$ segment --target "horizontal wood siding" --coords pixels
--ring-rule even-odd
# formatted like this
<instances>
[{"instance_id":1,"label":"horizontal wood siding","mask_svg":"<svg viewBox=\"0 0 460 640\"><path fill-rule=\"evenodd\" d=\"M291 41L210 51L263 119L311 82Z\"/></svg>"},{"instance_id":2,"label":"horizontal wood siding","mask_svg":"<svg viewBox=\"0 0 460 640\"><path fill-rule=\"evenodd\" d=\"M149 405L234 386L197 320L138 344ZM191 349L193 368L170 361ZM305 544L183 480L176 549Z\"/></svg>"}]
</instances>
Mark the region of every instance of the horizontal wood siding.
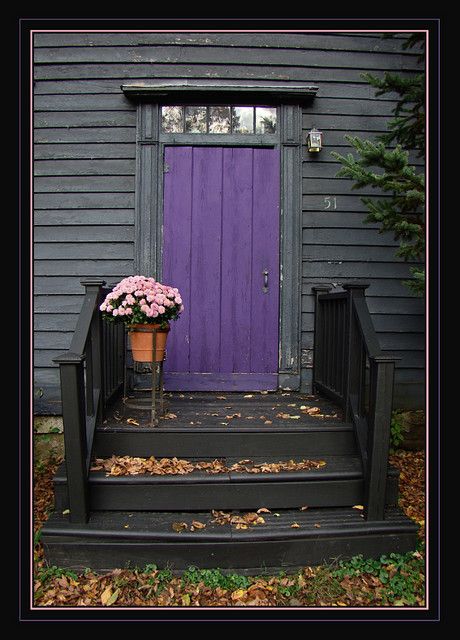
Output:
<instances>
[{"instance_id":1,"label":"horizontal wood siding","mask_svg":"<svg viewBox=\"0 0 460 640\"><path fill-rule=\"evenodd\" d=\"M384 40L376 34L94 33L40 33L34 35L34 91L35 271L34 275L35 309L35 395L37 412L59 412L58 370L50 360L69 346L82 298L81 278L99 275L112 284L133 271L135 162L136 156L136 107L120 90L121 83L154 80L199 79L203 84L248 79L252 83L290 81L314 82L319 85L318 97L302 111L303 140L311 126L323 129L325 149L317 156L302 150L302 382L306 390L310 384L313 331L313 301L311 286L326 283L338 288L344 280L358 279L369 281L368 302L384 350L401 358L396 368L396 400L408 406L420 404L423 396L424 337L423 302L412 297L400 281L409 275L409 265L394 258L395 243L390 234L379 234L376 225L364 225L365 208L350 181L334 177L339 167L329 152L347 150L346 134L375 138L386 126L394 102L374 96L374 90L360 77L362 72L402 71L407 75L418 69L416 52L400 52L400 37Z\"/></svg>"}]
</instances>

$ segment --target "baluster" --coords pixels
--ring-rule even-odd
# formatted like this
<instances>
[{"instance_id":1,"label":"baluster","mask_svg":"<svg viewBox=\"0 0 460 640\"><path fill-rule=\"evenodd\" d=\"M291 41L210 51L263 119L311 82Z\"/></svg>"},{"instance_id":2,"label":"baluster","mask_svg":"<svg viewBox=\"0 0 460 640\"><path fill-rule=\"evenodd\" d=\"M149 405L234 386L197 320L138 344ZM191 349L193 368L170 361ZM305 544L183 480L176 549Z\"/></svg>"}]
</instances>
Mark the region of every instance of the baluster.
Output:
<instances>
[{"instance_id":1,"label":"baluster","mask_svg":"<svg viewBox=\"0 0 460 640\"><path fill-rule=\"evenodd\" d=\"M315 311L314 316L314 346L313 369L313 391L317 391L315 388L315 381L324 382L324 368L325 348L324 315L324 301L319 300L319 295L327 293L331 290L331 287L327 285L318 285L311 288L315 296L315 303L314 307Z\"/></svg>"},{"instance_id":2,"label":"baluster","mask_svg":"<svg viewBox=\"0 0 460 640\"><path fill-rule=\"evenodd\" d=\"M360 297L364 297L364 292L369 286L369 284L359 283L345 283L342 288L348 293L346 314L347 318L346 331L347 329L346 344L346 364L345 387L344 391L345 399L345 414L344 419L352 419L352 414L350 399L350 395L357 395L359 390L360 373L359 358L358 356L361 352L361 338L354 311L354 299Z\"/></svg>"},{"instance_id":3,"label":"baluster","mask_svg":"<svg viewBox=\"0 0 460 640\"><path fill-rule=\"evenodd\" d=\"M85 348L86 372L86 411L88 416L94 416L94 391L93 368L93 356L91 334L87 340Z\"/></svg>"}]
</instances>

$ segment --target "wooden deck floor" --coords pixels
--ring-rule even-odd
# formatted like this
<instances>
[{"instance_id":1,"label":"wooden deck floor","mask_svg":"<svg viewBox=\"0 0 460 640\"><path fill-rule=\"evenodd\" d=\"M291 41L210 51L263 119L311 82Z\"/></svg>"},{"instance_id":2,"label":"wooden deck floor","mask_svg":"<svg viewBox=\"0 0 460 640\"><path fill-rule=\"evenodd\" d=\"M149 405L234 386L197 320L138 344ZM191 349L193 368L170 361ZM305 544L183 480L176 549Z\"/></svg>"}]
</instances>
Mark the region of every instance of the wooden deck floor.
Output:
<instances>
[{"instance_id":1,"label":"wooden deck floor","mask_svg":"<svg viewBox=\"0 0 460 640\"><path fill-rule=\"evenodd\" d=\"M165 415L159 421L159 428L172 430L189 426L191 430L199 431L203 428L226 431L231 430L269 431L281 427L294 430L340 422L342 418L341 410L334 404L318 396L293 392L255 393L165 393ZM101 430L124 430L134 432L149 428L150 412L123 406L122 400L118 399L107 411Z\"/></svg>"}]
</instances>

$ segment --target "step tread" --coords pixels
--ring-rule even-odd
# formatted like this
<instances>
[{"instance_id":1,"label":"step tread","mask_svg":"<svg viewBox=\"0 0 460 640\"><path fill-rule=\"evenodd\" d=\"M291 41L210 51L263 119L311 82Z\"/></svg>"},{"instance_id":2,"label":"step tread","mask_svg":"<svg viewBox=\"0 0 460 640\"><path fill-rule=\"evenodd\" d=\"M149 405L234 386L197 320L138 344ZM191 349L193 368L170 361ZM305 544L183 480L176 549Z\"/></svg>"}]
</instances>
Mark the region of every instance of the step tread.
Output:
<instances>
[{"instance_id":1,"label":"step tread","mask_svg":"<svg viewBox=\"0 0 460 640\"><path fill-rule=\"evenodd\" d=\"M317 469L308 470L259 473L237 472L227 472L216 474L212 474L199 470L184 475L174 474L157 475L145 474L118 476L109 476L103 471L91 471L89 476L90 484L105 484L109 485L130 484L146 484L150 485L161 484L189 484L200 483L212 485L219 483L290 482L342 479L340 480L362 478L362 466L359 456L348 456L333 456L313 457L312 459L325 461L326 465ZM305 456L263 456L250 458L255 464L279 462L285 460L301 461ZM55 476L55 484L66 484L66 475L65 464L61 464ZM227 467L241 461L242 457L220 457ZM187 458L192 462L200 459Z\"/></svg>"},{"instance_id":2,"label":"step tread","mask_svg":"<svg viewBox=\"0 0 460 640\"><path fill-rule=\"evenodd\" d=\"M117 400L107 412L104 422L98 429L103 432L157 432L186 431L199 432L211 430L220 432L231 431L253 432L321 430L325 427L342 430L350 429L353 425L341 423L341 411L337 406L317 396L310 396L293 392L288 394L276 392L264 395L258 393L248 394L241 393L213 394L165 394L166 413L177 417L170 419L161 418L159 426L152 429L149 425L149 412L124 407L121 398ZM299 407L304 406L320 408L320 415L310 415L302 412ZM281 418L276 416L280 413L301 416L297 419ZM129 417L140 424L136 425L126 423ZM242 417L226 418L235 414L241 414ZM272 424L266 425L264 420L270 420Z\"/></svg>"},{"instance_id":3,"label":"step tread","mask_svg":"<svg viewBox=\"0 0 460 640\"><path fill-rule=\"evenodd\" d=\"M281 510L268 514L261 514L265 520L265 524L251 526L247 529L239 530L229 524L219 525L210 521L215 518L209 511L197 512L150 512L108 511L92 512L88 524L74 524L69 521L69 516L55 511L42 528L42 539L57 537L74 537L82 541L96 538L118 540L126 539L179 542L195 543L213 541L241 541L276 540L298 538L317 538L341 535L356 535L373 533L416 532L418 527L396 507L388 507L385 514L385 520L378 522L367 522L363 517L361 511L350 507L311 508L303 512L297 509ZM206 528L193 531L187 530L179 532L173 531L173 523L184 522L190 526L193 520L206 524ZM299 528L292 528L292 523L297 523ZM240 514L237 510L231 514Z\"/></svg>"}]
</instances>

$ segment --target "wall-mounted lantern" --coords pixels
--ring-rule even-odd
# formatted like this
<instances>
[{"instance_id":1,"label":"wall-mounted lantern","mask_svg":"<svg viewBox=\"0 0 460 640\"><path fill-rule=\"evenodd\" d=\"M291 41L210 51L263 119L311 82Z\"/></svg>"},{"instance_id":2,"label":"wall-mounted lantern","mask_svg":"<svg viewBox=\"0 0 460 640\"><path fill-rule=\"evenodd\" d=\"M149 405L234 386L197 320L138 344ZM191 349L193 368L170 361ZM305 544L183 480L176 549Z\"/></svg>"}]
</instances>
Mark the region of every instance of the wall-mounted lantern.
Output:
<instances>
[{"instance_id":1,"label":"wall-mounted lantern","mask_svg":"<svg viewBox=\"0 0 460 640\"><path fill-rule=\"evenodd\" d=\"M322 132L316 129L317 128L312 128L309 132L307 136L307 147L309 152L320 152L322 148Z\"/></svg>"}]
</instances>

